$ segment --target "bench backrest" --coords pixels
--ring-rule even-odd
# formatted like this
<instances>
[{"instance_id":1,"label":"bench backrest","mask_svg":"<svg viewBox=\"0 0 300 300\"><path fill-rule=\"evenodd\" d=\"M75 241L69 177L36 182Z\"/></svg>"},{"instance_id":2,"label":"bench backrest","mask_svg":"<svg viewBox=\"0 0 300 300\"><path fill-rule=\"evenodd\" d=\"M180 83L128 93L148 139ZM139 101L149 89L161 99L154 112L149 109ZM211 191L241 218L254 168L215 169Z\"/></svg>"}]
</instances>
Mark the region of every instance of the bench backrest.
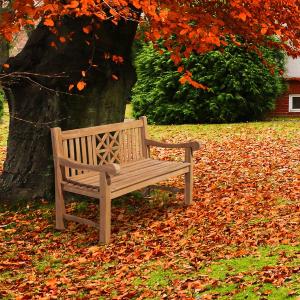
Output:
<instances>
[{"instance_id":1,"label":"bench backrest","mask_svg":"<svg viewBox=\"0 0 300 300\"><path fill-rule=\"evenodd\" d=\"M148 156L144 141L146 136L146 131L147 121L146 117L141 117L140 120L104 125L93 127L65 131L61 131L60 128L56 128L52 129L53 154L69 158L78 162L91 165L100 165L108 163L112 163L125 164L143 159ZM65 176L68 177L76 175L84 172L69 168L65 168Z\"/></svg>"}]
</instances>

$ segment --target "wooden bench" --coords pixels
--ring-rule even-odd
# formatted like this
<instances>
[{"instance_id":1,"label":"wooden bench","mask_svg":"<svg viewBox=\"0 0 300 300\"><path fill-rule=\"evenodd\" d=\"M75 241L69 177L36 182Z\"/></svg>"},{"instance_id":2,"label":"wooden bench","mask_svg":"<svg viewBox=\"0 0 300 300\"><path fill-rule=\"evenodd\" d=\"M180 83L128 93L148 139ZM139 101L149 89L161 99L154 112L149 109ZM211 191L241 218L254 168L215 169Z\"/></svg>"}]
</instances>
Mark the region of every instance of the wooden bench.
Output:
<instances>
[{"instance_id":1,"label":"wooden bench","mask_svg":"<svg viewBox=\"0 0 300 300\"><path fill-rule=\"evenodd\" d=\"M111 203L112 199L167 179L172 176L185 174L185 205L192 204L193 172L193 166L192 155L194 151L199 149L199 143L195 141L187 143L169 144L158 142L147 139L147 117L142 117L138 120L66 131L56 128L51 129L55 175L56 226L60 230L64 229L64 220L70 220L96 227L100 232L100 243L109 243L111 228ZM68 214L65 212L64 191L99 199L100 213L100 220L99 224L83 218ZM150 146L173 148L185 148L185 162L180 162L155 160L150 158Z\"/></svg>"}]
</instances>

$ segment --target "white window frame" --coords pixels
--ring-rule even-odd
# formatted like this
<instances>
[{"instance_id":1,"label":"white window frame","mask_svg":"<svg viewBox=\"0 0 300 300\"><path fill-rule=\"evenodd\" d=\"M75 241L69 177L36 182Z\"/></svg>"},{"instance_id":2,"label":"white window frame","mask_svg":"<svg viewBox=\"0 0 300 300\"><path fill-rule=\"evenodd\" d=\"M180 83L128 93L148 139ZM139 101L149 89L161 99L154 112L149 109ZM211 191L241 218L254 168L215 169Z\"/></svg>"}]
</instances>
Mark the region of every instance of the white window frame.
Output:
<instances>
[{"instance_id":1,"label":"white window frame","mask_svg":"<svg viewBox=\"0 0 300 300\"><path fill-rule=\"evenodd\" d=\"M300 109L293 109L293 97L300 97L300 94L290 94L289 97L289 112L300 112Z\"/></svg>"}]
</instances>

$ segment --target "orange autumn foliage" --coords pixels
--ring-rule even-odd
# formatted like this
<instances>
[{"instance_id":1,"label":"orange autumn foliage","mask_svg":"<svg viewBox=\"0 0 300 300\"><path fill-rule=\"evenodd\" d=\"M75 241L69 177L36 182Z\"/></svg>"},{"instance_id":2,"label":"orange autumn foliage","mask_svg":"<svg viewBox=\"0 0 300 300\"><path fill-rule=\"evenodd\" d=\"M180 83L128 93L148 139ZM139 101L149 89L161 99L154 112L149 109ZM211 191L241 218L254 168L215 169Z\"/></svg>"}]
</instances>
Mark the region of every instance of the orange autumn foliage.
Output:
<instances>
[{"instance_id":1,"label":"orange autumn foliage","mask_svg":"<svg viewBox=\"0 0 300 300\"><path fill-rule=\"evenodd\" d=\"M229 37L234 41L234 36L242 36L245 41L245 45L252 49L257 45L274 46L283 50L293 57L300 55L300 36L299 32L300 4L299 0L206 0L202 1L192 0L167 0L163 1L157 0L112 0L108 1L90 0L67 1L47 0L38 3L33 0L15 0L9 8L1 14L0 25L0 34L8 40L12 40L14 34L28 24L37 23L42 17L45 25L52 29L59 25L59 20L65 16L81 17L86 16L97 22L91 22L90 26L81 29L87 34L92 33L93 27L107 19L116 24L121 20L129 20L147 24L145 35L148 40L154 41L161 38L165 40L165 47L172 52L171 57L175 63L179 65L183 57L187 57L193 52L204 53L222 45L226 45ZM276 36L281 40L277 42L267 37ZM185 76L182 80L190 82L189 76Z\"/></svg>"}]
</instances>

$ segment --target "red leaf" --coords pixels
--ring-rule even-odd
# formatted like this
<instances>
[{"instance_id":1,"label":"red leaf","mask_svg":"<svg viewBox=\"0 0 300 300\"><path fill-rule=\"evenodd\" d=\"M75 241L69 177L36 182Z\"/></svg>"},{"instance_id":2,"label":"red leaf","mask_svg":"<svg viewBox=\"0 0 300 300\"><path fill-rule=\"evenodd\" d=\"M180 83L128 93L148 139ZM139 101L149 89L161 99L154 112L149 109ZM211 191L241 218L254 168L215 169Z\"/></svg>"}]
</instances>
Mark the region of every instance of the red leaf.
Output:
<instances>
[{"instance_id":1,"label":"red leaf","mask_svg":"<svg viewBox=\"0 0 300 300\"><path fill-rule=\"evenodd\" d=\"M77 88L79 91L83 90L86 86L86 82L82 81L79 81L77 84Z\"/></svg>"},{"instance_id":2,"label":"red leaf","mask_svg":"<svg viewBox=\"0 0 300 300\"><path fill-rule=\"evenodd\" d=\"M90 26L86 26L82 28L83 32L87 34L89 34L91 31L92 27Z\"/></svg>"},{"instance_id":3,"label":"red leaf","mask_svg":"<svg viewBox=\"0 0 300 300\"><path fill-rule=\"evenodd\" d=\"M53 20L51 19L45 19L44 24L45 25L49 27L53 27L55 25Z\"/></svg>"}]
</instances>

